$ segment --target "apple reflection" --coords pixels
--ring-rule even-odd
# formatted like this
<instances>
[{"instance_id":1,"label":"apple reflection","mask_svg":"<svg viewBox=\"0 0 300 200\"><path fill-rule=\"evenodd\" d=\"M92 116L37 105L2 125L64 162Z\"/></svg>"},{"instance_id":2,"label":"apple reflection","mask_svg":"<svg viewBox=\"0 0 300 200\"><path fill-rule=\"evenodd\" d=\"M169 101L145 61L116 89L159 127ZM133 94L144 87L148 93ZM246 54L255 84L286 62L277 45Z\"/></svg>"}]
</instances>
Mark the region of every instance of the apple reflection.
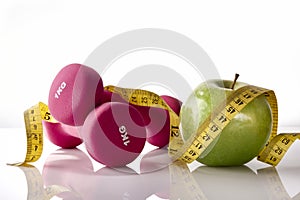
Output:
<instances>
[{"instance_id":1,"label":"apple reflection","mask_svg":"<svg viewBox=\"0 0 300 200\"><path fill-rule=\"evenodd\" d=\"M244 164L243 166L233 167L224 167L220 168L212 167L200 167L193 172L193 176L199 186L205 194L207 199L225 199L250 200L264 200L268 199L260 181L256 173L246 166Z\"/></svg>"}]
</instances>

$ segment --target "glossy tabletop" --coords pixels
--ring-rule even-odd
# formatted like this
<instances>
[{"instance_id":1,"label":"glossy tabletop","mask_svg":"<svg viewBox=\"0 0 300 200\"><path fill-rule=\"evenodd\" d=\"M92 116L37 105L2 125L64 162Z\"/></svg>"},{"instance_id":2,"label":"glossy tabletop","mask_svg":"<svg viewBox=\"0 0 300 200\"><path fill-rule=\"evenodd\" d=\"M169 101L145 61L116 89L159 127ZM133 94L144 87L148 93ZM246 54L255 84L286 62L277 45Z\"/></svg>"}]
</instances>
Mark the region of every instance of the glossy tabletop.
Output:
<instances>
[{"instance_id":1,"label":"glossy tabletop","mask_svg":"<svg viewBox=\"0 0 300 200\"><path fill-rule=\"evenodd\" d=\"M82 144L76 149L63 150L53 145L45 138L44 143L44 150L41 159L27 166L10 166L6 164L24 160L26 149L26 141L24 129L0 129L1 139L0 173L1 181L0 199L85 199L120 199L124 200L135 199L188 199L208 200L223 199L245 199L266 200L300 199L300 143L296 141L278 166L272 167L255 159L243 166L236 167L216 168L205 166L196 162L188 165L180 162L170 162L166 149L158 150L147 144L141 156L132 164L126 167L113 169L104 166L94 161L87 153ZM297 128L284 128L289 131L297 131Z\"/></svg>"}]
</instances>

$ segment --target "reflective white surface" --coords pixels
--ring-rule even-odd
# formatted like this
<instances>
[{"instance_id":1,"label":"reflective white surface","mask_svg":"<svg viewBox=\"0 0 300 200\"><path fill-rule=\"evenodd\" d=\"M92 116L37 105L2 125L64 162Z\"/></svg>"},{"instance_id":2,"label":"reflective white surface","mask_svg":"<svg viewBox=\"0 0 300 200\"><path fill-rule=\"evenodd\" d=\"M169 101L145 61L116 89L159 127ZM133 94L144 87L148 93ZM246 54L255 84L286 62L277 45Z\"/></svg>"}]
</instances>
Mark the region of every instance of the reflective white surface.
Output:
<instances>
[{"instance_id":1,"label":"reflective white surface","mask_svg":"<svg viewBox=\"0 0 300 200\"><path fill-rule=\"evenodd\" d=\"M0 173L1 181L0 199L93 199L188 199L210 200L219 199L260 199L264 200L289 199L300 199L300 145L299 140L295 142L282 161L276 168L260 162L255 159L243 166L238 167L218 168L207 167L195 162L187 166L182 163L169 163L165 150L150 151L141 158L140 166L133 166L116 169L110 169L92 160L81 145L78 149L66 150L59 149L45 140L43 156L39 160L27 167L8 166L7 163L23 160L25 155L25 133L23 129L0 129L1 139Z\"/></svg>"}]
</instances>

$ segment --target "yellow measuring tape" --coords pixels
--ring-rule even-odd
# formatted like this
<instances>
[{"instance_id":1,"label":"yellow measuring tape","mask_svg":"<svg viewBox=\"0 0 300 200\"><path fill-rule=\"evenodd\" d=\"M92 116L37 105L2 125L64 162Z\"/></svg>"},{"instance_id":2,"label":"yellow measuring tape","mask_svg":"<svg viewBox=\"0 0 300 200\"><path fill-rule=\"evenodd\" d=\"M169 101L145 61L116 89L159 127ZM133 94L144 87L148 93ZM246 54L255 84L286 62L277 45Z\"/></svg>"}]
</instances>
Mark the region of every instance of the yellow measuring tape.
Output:
<instances>
[{"instance_id":1,"label":"yellow measuring tape","mask_svg":"<svg viewBox=\"0 0 300 200\"><path fill-rule=\"evenodd\" d=\"M43 149L43 129L42 120L50 121L53 122L55 121L53 117L52 117L50 113L47 105L41 102L39 102L39 103L24 111L24 118L26 131L27 143L27 150L26 157L24 161L24 162L13 164L12 165L20 165L30 162L34 162L38 160L41 156Z\"/></svg>"},{"instance_id":2,"label":"yellow measuring tape","mask_svg":"<svg viewBox=\"0 0 300 200\"><path fill-rule=\"evenodd\" d=\"M269 139L265 147L259 154L257 158L261 161L269 164L275 166L280 162L284 155L295 140L300 138L300 133L296 133L290 134L286 133L282 134L277 134L278 118L277 100L274 91L255 86L249 85L240 88L234 91L227 98L224 106L217 107L199 128L195 134L186 141L183 141L179 130L180 120L179 116L169 107L159 95L149 91L138 89L121 88L114 86L106 86L104 89L119 95L128 102L135 105L161 108L167 110L170 116L170 132L169 153L173 160L181 160L187 163L190 163L197 159L208 147L212 142L212 141L220 135L222 131L238 113L252 101L259 96L264 95L269 103L272 111L273 121L272 131ZM38 103L38 104L27 110L24 113L27 137L27 152L25 162L34 162L41 156L43 147L42 120L55 121L49 112L47 105L43 103Z\"/></svg>"}]
</instances>

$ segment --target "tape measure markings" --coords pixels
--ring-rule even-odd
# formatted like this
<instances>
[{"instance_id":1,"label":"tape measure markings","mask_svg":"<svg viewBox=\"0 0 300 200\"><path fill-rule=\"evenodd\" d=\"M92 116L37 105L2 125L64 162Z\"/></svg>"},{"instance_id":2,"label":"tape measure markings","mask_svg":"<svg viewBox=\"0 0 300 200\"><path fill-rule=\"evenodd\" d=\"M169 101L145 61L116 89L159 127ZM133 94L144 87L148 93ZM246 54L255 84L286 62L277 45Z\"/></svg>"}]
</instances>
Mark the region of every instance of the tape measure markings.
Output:
<instances>
[{"instance_id":1,"label":"tape measure markings","mask_svg":"<svg viewBox=\"0 0 300 200\"><path fill-rule=\"evenodd\" d=\"M51 115L50 113L47 105L41 102L40 102L35 105L24 111L24 117L26 133L27 144L27 148L25 160L22 162L11 164L7 164L10 165L17 166L26 165L26 163L31 162L35 162L41 157L43 149L43 128L42 121L45 120L52 122L55 122L55 120Z\"/></svg>"},{"instance_id":2,"label":"tape measure markings","mask_svg":"<svg viewBox=\"0 0 300 200\"><path fill-rule=\"evenodd\" d=\"M25 162L34 162L39 159L42 153L43 147L43 138L42 133L43 135L42 126L42 122L40 110L40 106L41 105L37 104L24 112L24 116L26 129L27 141L27 151L26 155Z\"/></svg>"},{"instance_id":3,"label":"tape measure markings","mask_svg":"<svg viewBox=\"0 0 300 200\"><path fill-rule=\"evenodd\" d=\"M258 160L269 164L275 166L281 161L285 154L294 142L296 139L300 139L300 134L298 133L282 133L278 135L277 135L271 139L271 140L267 145L266 147L261 153L258 157Z\"/></svg>"}]
</instances>

